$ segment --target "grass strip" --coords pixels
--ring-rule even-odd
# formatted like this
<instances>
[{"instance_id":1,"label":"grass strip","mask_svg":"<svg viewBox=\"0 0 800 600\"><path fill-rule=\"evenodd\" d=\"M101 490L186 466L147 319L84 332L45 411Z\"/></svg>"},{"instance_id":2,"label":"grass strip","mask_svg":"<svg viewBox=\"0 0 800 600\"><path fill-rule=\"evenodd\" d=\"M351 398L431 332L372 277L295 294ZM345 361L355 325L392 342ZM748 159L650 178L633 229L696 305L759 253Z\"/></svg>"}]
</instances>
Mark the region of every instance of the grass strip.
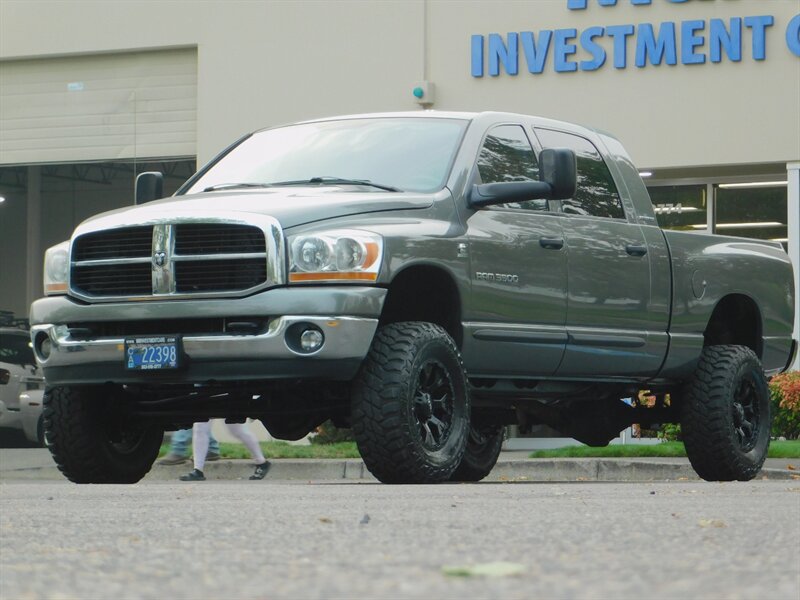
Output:
<instances>
[{"instance_id":1,"label":"grass strip","mask_svg":"<svg viewBox=\"0 0 800 600\"><path fill-rule=\"evenodd\" d=\"M686 457L685 447L682 442L664 442L651 445L618 444L596 448L585 446L571 446L553 449L535 451L530 454L530 458L621 458L652 457ZM800 458L800 440L793 440L789 441L771 441L768 458Z\"/></svg>"}]
</instances>

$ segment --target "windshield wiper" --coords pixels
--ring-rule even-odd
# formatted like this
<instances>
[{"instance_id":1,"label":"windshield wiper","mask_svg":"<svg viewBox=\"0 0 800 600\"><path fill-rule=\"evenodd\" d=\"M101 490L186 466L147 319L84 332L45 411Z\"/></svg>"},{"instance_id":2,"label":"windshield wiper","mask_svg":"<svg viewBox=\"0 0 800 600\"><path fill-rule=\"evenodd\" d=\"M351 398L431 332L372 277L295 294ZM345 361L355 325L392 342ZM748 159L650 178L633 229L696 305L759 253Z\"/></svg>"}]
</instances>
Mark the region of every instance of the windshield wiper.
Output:
<instances>
[{"instance_id":1,"label":"windshield wiper","mask_svg":"<svg viewBox=\"0 0 800 600\"><path fill-rule=\"evenodd\" d=\"M233 189L248 188L262 188L271 187L271 184L259 183L224 183L218 184L202 189L203 192L209 192L213 191Z\"/></svg>"},{"instance_id":2,"label":"windshield wiper","mask_svg":"<svg viewBox=\"0 0 800 600\"><path fill-rule=\"evenodd\" d=\"M265 185L274 186L288 186L311 185L362 185L393 192L400 192L404 191L396 187L377 183L367 180L350 179L326 176L315 177L305 180L299 180L275 182Z\"/></svg>"}]
</instances>

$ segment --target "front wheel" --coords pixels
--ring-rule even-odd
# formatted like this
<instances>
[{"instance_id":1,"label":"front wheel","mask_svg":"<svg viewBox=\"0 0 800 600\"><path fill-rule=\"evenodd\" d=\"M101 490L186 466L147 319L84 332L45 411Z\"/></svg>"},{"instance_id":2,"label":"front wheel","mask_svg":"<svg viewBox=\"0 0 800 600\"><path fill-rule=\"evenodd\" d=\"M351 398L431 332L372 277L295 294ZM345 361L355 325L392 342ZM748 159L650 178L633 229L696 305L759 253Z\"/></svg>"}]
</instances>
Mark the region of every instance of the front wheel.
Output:
<instances>
[{"instance_id":1,"label":"front wheel","mask_svg":"<svg viewBox=\"0 0 800 600\"><path fill-rule=\"evenodd\" d=\"M752 480L761 468L766 458L770 440L770 399L768 385L759 359L751 349L734 344L704 347L696 372L684 392L680 407L682 431L687 455L693 467L701 478L712 481Z\"/></svg>"},{"instance_id":2,"label":"front wheel","mask_svg":"<svg viewBox=\"0 0 800 600\"><path fill-rule=\"evenodd\" d=\"M361 455L369 471L383 483L436 483L448 480L461 462L465 450L469 428L470 403L465 372L458 349L450 336L440 326L424 322L402 322L384 326L377 332L371 348L354 383L352 398L352 429Z\"/></svg>"},{"instance_id":3,"label":"front wheel","mask_svg":"<svg viewBox=\"0 0 800 600\"><path fill-rule=\"evenodd\" d=\"M100 387L53 387L46 390L43 401L44 432L48 447L60 471L71 481L77 483L135 483L147 474L158 455L164 432L160 428L141 422L123 418L120 413L123 390L104 386Z\"/></svg>"}]
</instances>

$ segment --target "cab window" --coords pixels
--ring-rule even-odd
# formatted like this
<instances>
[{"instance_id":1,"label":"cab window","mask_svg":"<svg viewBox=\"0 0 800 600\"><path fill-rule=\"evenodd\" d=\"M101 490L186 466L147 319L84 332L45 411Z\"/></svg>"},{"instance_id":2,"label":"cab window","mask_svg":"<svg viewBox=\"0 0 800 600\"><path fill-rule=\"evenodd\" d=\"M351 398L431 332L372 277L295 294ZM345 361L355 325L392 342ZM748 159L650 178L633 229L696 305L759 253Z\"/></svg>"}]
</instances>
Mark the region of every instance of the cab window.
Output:
<instances>
[{"instance_id":1,"label":"cab window","mask_svg":"<svg viewBox=\"0 0 800 600\"><path fill-rule=\"evenodd\" d=\"M477 174L475 184L488 183L530 181L539 181L538 165L532 147L523 127L519 125L500 125L490 130L485 139L477 160ZM532 200L498 205L505 208L532 210L548 210L547 200Z\"/></svg>"},{"instance_id":2,"label":"cab window","mask_svg":"<svg viewBox=\"0 0 800 600\"><path fill-rule=\"evenodd\" d=\"M536 134L544 148L568 148L575 152L577 160L577 190L574 197L561 202L563 212L569 214L621 219L625 219L624 209L611 173L599 152L589 140L576 135L550 130L536 128Z\"/></svg>"}]
</instances>

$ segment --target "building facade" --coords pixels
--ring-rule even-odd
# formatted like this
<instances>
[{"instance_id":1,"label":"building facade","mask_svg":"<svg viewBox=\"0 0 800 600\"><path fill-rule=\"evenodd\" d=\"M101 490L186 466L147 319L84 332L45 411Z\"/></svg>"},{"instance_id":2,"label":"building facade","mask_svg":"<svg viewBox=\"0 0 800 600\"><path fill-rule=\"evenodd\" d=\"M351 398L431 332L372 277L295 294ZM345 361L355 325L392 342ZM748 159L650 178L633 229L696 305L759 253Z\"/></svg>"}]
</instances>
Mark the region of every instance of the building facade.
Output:
<instances>
[{"instance_id":1,"label":"building facade","mask_svg":"<svg viewBox=\"0 0 800 600\"><path fill-rule=\"evenodd\" d=\"M779 240L798 265L800 230L800 0L523 0L241 1L5 1L0 4L0 198L0 309L24 315L31 300L40 295L43 249L68 237L74 225L93 213L132 204L134 175L148 169L167 173L167 191L173 191L198 167L244 133L261 127L334 114L405 110L513 111L572 121L609 131L621 140L645 175L662 226Z\"/></svg>"}]
</instances>

